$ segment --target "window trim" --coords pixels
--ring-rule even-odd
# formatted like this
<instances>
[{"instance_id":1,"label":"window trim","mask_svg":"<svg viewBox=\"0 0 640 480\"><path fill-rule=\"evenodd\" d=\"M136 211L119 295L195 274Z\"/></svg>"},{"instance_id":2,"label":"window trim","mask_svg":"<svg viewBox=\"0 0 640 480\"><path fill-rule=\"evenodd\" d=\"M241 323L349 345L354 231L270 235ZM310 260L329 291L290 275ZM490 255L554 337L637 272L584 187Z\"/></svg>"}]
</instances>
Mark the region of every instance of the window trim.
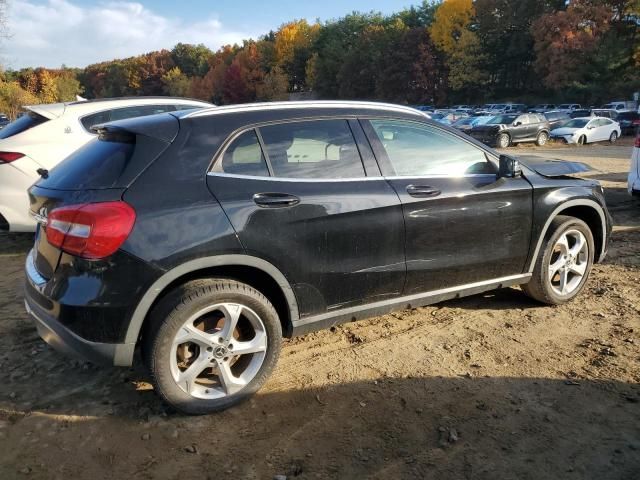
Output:
<instances>
[{"instance_id":1,"label":"window trim","mask_svg":"<svg viewBox=\"0 0 640 480\"><path fill-rule=\"evenodd\" d=\"M430 123L411 120L407 120L395 117L360 117L360 123L370 144L384 178L392 180L403 179L453 178L491 177L496 178L499 170L498 162L498 158L495 153L488 149L483 144L479 145L465 138L456 131L453 132L446 128ZM381 120L379 119L396 121L406 123L411 123L450 135L476 148L485 155L485 158L488 163L492 164L496 171L495 173L465 174L458 175L442 174L416 175L407 176L397 175L385 149L370 122L372 120Z\"/></svg>"},{"instance_id":2,"label":"window trim","mask_svg":"<svg viewBox=\"0 0 640 480\"><path fill-rule=\"evenodd\" d=\"M245 125L230 133L213 156L211 161L207 169L207 175L216 176L225 176L233 178L242 178L281 181L331 182L340 181L358 181L374 179L383 179L383 176L369 175L369 171L363 155L362 145L359 141L358 136L353 130L350 120L358 121L358 117L354 115L343 115L339 116L319 116L294 118L273 120ZM311 178L289 177L278 176L274 174L268 152L260 131L261 127L316 121L344 121L351 134L359 154L364 176L360 177L340 178ZM270 176L254 176L225 173L223 170L219 171L215 171L216 166L221 162L226 152L233 142L243 134L250 130L254 130L258 139L259 143L269 171ZM375 160L375 154L369 144L369 148ZM366 138L366 134L362 132Z\"/></svg>"}]
</instances>

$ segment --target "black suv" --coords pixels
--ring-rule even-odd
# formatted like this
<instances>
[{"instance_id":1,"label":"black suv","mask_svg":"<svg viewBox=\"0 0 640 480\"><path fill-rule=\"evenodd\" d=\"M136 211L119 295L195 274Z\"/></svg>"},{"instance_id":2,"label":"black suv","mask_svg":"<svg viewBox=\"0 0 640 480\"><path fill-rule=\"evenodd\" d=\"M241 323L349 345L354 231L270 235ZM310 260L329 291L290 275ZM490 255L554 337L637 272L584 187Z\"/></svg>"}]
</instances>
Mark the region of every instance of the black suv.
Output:
<instances>
[{"instance_id":1,"label":"black suv","mask_svg":"<svg viewBox=\"0 0 640 480\"><path fill-rule=\"evenodd\" d=\"M543 114L530 113L528 114L502 114L498 115L486 123L476 126L467 133L479 141L491 146L496 146L500 148L506 148L511 144L523 142L534 142L540 146L545 145L549 139L550 133L549 123Z\"/></svg>"},{"instance_id":2,"label":"black suv","mask_svg":"<svg viewBox=\"0 0 640 480\"><path fill-rule=\"evenodd\" d=\"M301 102L234 106L163 114L97 126L99 137L60 164L30 189L31 211L39 223L34 247L26 261L26 307L43 338L55 347L98 361L123 366L131 365L138 344L161 398L185 413L204 413L227 408L254 393L265 381L276 364L282 339L344 322L518 284L542 303L557 304L571 300L583 289L593 263L604 258L611 226L599 183L565 176L582 164L528 161L523 165L408 107L358 102Z\"/></svg>"}]
</instances>

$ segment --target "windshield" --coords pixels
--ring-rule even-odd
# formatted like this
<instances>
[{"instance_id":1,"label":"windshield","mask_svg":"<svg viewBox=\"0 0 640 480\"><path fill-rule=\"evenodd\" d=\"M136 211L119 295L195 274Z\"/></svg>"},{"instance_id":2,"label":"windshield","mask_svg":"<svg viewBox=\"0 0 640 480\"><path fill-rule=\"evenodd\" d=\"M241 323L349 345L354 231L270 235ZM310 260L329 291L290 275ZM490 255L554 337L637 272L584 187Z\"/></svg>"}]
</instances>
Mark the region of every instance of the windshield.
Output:
<instances>
[{"instance_id":1,"label":"windshield","mask_svg":"<svg viewBox=\"0 0 640 480\"><path fill-rule=\"evenodd\" d=\"M5 126L0 132L0 139L6 139L41 124L47 121L48 119L33 112L29 112Z\"/></svg>"},{"instance_id":2,"label":"windshield","mask_svg":"<svg viewBox=\"0 0 640 480\"><path fill-rule=\"evenodd\" d=\"M435 114L430 114L431 119L432 119L436 120L441 119L445 116L444 115L440 113L433 113Z\"/></svg>"},{"instance_id":3,"label":"windshield","mask_svg":"<svg viewBox=\"0 0 640 480\"><path fill-rule=\"evenodd\" d=\"M490 119L490 120L486 123L491 125L502 124L510 124L514 122L518 115L499 115Z\"/></svg>"},{"instance_id":4,"label":"windshield","mask_svg":"<svg viewBox=\"0 0 640 480\"><path fill-rule=\"evenodd\" d=\"M562 104L557 108L563 109L567 109L571 108L571 104Z\"/></svg>"},{"instance_id":5,"label":"windshield","mask_svg":"<svg viewBox=\"0 0 640 480\"><path fill-rule=\"evenodd\" d=\"M563 127L570 128L581 128L585 127L590 120L588 119L574 119L564 124Z\"/></svg>"},{"instance_id":6,"label":"windshield","mask_svg":"<svg viewBox=\"0 0 640 480\"><path fill-rule=\"evenodd\" d=\"M473 118L466 117L458 120L454 123L454 126L460 126L469 125L473 123Z\"/></svg>"}]
</instances>

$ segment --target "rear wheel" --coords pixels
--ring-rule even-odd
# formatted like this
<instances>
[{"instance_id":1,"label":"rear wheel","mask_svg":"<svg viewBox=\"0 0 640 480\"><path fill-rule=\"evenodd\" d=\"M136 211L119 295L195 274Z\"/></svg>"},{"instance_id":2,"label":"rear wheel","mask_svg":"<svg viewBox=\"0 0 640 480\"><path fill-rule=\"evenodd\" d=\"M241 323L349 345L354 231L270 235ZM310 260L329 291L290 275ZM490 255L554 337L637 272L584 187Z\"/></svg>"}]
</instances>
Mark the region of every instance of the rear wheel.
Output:
<instances>
[{"instance_id":1,"label":"rear wheel","mask_svg":"<svg viewBox=\"0 0 640 480\"><path fill-rule=\"evenodd\" d=\"M498 135L496 142L498 147L501 148L505 148L509 147L510 143L510 139L509 135L505 133L502 133Z\"/></svg>"},{"instance_id":2,"label":"rear wheel","mask_svg":"<svg viewBox=\"0 0 640 480\"><path fill-rule=\"evenodd\" d=\"M527 295L543 303L554 305L565 303L571 300L581 292L587 280L593 264L594 254L594 242L592 233L588 226L581 220L573 217L563 216L557 216L550 225L537 258L531 280L522 288Z\"/></svg>"},{"instance_id":3,"label":"rear wheel","mask_svg":"<svg viewBox=\"0 0 640 480\"><path fill-rule=\"evenodd\" d=\"M609 142L611 143L615 143L617 141L618 137L618 135L616 131L613 131L610 136L609 138Z\"/></svg>"},{"instance_id":4,"label":"rear wheel","mask_svg":"<svg viewBox=\"0 0 640 480\"><path fill-rule=\"evenodd\" d=\"M282 334L279 319L272 305L264 295L246 284L226 279L190 281L165 297L152 312L150 322L143 335L145 362L149 368L156 392L167 403L186 414L204 414L226 409L248 398L262 386L274 368L280 351Z\"/></svg>"},{"instance_id":5,"label":"rear wheel","mask_svg":"<svg viewBox=\"0 0 640 480\"><path fill-rule=\"evenodd\" d=\"M545 132L540 132L537 137L536 141L536 145L540 146L544 146L547 142L549 138L548 134Z\"/></svg>"}]
</instances>

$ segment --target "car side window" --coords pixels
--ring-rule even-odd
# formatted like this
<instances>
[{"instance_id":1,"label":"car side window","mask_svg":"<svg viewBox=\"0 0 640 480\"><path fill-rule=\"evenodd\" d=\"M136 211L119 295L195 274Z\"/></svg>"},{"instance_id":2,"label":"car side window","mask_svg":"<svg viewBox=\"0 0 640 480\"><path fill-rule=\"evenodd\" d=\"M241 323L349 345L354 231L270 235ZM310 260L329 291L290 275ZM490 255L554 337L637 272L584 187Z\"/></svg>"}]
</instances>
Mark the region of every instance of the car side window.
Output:
<instances>
[{"instance_id":1,"label":"car side window","mask_svg":"<svg viewBox=\"0 0 640 480\"><path fill-rule=\"evenodd\" d=\"M358 178L365 177L364 167L351 130L346 120L316 120L265 126L259 128L273 173L275 177L328 179L345 178Z\"/></svg>"},{"instance_id":2,"label":"car side window","mask_svg":"<svg viewBox=\"0 0 640 480\"><path fill-rule=\"evenodd\" d=\"M91 127L104 123L110 122L110 111L103 111L86 116L81 119L81 122L85 129L91 133Z\"/></svg>"},{"instance_id":3,"label":"car side window","mask_svg":"<svg viewBox=\"0 0 640 480\"><path fill-rule=\"evenodd\" d=\"M225 150L222 159L214 167L214 171L231 174L251 176L269 176L269 170L258 139L255 130L252 129L243 133L232 141Z\"/></svg>"},{"instance_id":4,"label":"car side window","mask_svg":"<svg viewBox=\"0 0 640 480\"><path fill-rule=\"evenodd\" d=\"M396 176L413 176L442 175L459 176L467 174L475 174L496 173L496 167L488 161L484 151L456 136L421 123L398 120L369 120L377 137L385 151Z\"/></svg>"},{"instance_id":5,"label":"car side window","mask_svg":"<svg viewBox=\"0 0 640 480\"><path fill-rule=\"evenodd\" d=\"M526 125L530 123L529 120L529 116L527 115L519 115L514 122L514 125L519 123L521 125Z\"/></svg>"},{"instance_id":6,"label":"car side window","mask_svg":"<svg viewBox=\"0 0 640 480\"><path fill-rule=\"evenodd\" d=\"M126 119L151 115L175 110L174 105L141 105L139 106L128 107L115 109L111 111L111 121Z\"/></svg>"}]
</instances>

